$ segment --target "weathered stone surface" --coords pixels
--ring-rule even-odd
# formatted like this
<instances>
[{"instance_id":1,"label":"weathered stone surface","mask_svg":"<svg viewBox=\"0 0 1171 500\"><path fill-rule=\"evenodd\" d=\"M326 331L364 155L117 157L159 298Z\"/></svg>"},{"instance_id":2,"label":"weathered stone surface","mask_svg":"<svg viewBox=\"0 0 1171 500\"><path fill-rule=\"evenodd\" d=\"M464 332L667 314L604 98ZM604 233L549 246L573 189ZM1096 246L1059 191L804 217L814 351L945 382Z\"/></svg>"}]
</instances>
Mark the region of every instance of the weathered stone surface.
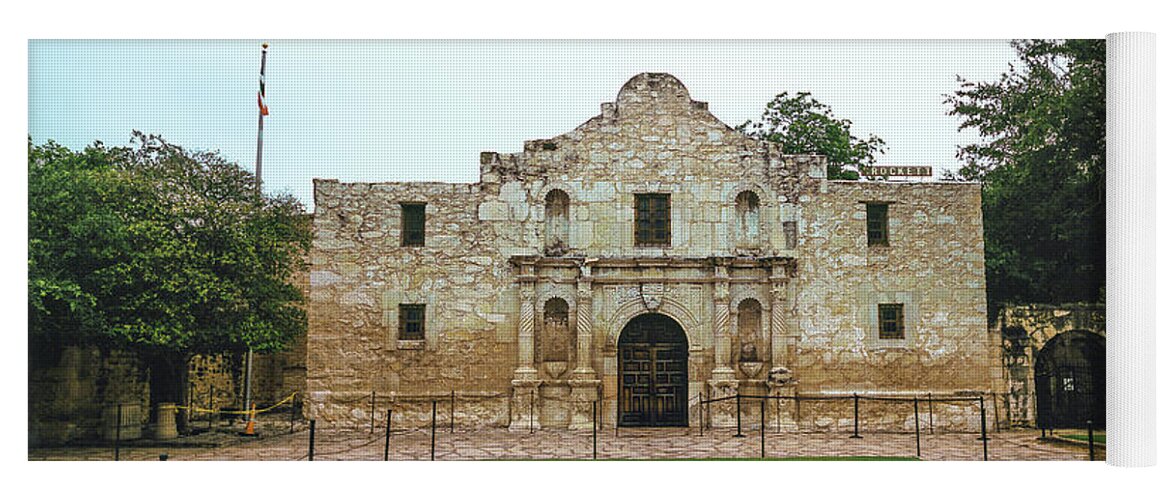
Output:
<instances>
[{"instance_id":1,"label":"weathered stone surface","mask_svg":"<svg viewBox=\"0 0 1171 500\"><path fill-rule=\"evenodd\" d=\"M1104 304L1034 305L1008 307L1000 311L993 333L1000 336L1000 355L1004 373L999 386L998 416L1010 425L1033 427L1036 423L1037 409L1035 378L1035 364L1038 355L1049 341L1062 334L1072 332L1085 332L1106 337L1106 309Z\"/></svg>"},{"instance_id":2,"label":"weathered stone surface","mask_svg":"<svg viewBox=\"0 0 1171 500\"><path fill-rule=\"evenodd\" d=\"M684 328L688 345L688 405L739 387L767 393L765 377L777 365L790 370L794 394L976 394L993 389L995 365L986 319L980 188L976 184L827 181L824 157L782 154L775 144L756 141L723 124L670 75L649 73L634 76L599 114L563 136L525 142L520 154L483 153L478 184L316 182L307 389L318 396L321 418L351 420L352 400L373 390L410 398L448 392L503 395L467 403L478 424L528 428L529 396L534 395L534 426L581 428L590 390L595 392L604 425L614 425L619 391L617 341L625 323L651 310L669 316ZM670 194L670 245L635 245L635 194ZM399 247L402 202L426 202L426 245ZM890 247L867 247L865 204L868 200L890 203ZM398 304L426 304L425 342L404 343L398 339ZM890 302L905 304L906 339L878 341L877 304ZM797 405L784 405L784 422L835 429L843 415L826 405L824 416L795 415ZM871 425L905 429L907 408L867 415ZM568 305L567 324L546 321L547 305L558 299ZM567 211L545 205L554 189L569 196ZM712 417L718 425L733 425L735 416L718 407ZM759 304L742 309L760 317L740 319L741 304ZM970 424L970 413L964 413L956 426ZM569 387L567 376L586 383Z\"/></svg>"}]
</instances>

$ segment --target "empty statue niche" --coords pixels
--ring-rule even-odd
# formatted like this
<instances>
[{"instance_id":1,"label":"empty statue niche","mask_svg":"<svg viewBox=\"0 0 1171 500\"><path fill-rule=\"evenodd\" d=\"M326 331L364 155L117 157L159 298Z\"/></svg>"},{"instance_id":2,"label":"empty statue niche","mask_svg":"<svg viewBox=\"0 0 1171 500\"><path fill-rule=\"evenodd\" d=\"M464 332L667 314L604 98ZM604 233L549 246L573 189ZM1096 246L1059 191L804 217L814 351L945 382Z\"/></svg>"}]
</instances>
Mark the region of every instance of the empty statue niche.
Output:
<instances>
[{"instance_id":1,"label":"empty statue niche","mask_svg":"<svg viewBox=\"0 0 1171 500\"><path fill-rule=\"evenodd\" d=\"M570 322L569 306L564 299L555 297L547 300L543 307L537 346L539 358L548 376L553 379L560 378L565 372L571 360L576 337Z\"/></svg>"},{"instance_id":2,"label":"empty statue niche","mask_svg":"<svg viewBox=\"0 0 1171 500\"><path fill-rule=\"evenodd\" d=\"M752 191L743 191L737 195L735 203L735 213L736 219L732 225L734 229L733 237L737 248L750 250L760 248L760 201L758 195Z\"/></svg>"},{"instance_id":3,"label":"empty statue niche","mask_svg":"<svg viewBox=\"0 0 1171 500\"><path fill-rule=\"evenodd\" d=\"M762 306L756 299L748 298L741 301L737 308L737 324L734 355L741 370L746 378L754 378L759 375L763 364L760 348L763 344L762 329Z\"/></svg>"},{"instance_id":4,"label":"empty statue niche","mask_svg":"<svg viewBox=\"0 0 1171 500\"><path fill-rule=\"evenodd\" d=\"M569 235L569 196L562 190L554 189L547 194L545 200L545 250L547 255L554 256L564 255L569 249L568 241Z\"/></svg>"}]
</instances>

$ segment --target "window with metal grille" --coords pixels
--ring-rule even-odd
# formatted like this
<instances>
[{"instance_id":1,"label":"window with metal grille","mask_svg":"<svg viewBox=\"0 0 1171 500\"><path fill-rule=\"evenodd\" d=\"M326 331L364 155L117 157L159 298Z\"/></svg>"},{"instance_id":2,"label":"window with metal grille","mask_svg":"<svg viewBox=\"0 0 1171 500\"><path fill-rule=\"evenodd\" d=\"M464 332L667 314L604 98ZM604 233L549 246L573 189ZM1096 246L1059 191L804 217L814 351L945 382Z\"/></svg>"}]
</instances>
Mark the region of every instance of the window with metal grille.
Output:
<instances>
[{"instance_id":1,"label":"window with metal grille","mask_svg":"<svg viewBox=\"0 0 1171 500\"><path fill-rule=\"evenodd\" d=\"M425 330L425 305L421 304L399 304L399 333L398 340L424 340Z\"/></svg>"},{"instance_id":2,"label":"window with metal grille","mask_svg":"<svg viewBox=\"0 0 1171 500\"><path fill-rule=\"evenodd\" d=\"M879 320L879 338L885 340L901 340L905 338L904 312L903 304L878 304Z\"/></svg>"},{"instance_id":3,"label":"window with metal grille","mask_svg":"<svg viewBox=\"0 0 1171 500\"><path fill-rule=\"evenodd\" d=\"M425 238L425 204L421 203L401 203L402 217L401 246L424 246Z\"/></svg>"},{"instance_id":4,"label":"window with metal grille","mask_svg":"<svg viewBox=\"0 0 1171 500\"><path fill-rule=\"evenodd\" d=\"M671 240L670 223L670 194L636 194L636 216L635 220L636 226L636 245L670 245Z\"/></svg>"},{"instance_id":5,"label":"window with metal grille","mask_svg":"<svg viewBox=\"0 0 1171 500\"><path fill-rule=\"evenodd\" d=\"M885 203L866 203L867 227L867 238L869 246L889 246L889 237L888 214L889 205Z\"/></svg>"}]
</instances>

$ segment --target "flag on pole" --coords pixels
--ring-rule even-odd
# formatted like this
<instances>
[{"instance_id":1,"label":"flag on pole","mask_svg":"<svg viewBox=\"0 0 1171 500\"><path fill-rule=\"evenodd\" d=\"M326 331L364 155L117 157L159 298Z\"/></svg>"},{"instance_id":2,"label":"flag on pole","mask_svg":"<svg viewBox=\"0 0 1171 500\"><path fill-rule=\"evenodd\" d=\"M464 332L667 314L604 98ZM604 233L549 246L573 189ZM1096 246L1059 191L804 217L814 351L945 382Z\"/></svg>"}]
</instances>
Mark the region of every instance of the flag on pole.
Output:
<instances>
[{"instance_id":1,"label":"flag on pole","mask_svg":"<svg viewBox=\"0 0 1171 500\"><path fill-rule=\"evenodd\" d=\"M259 80L258 103L261 115L265 116L269 115L269 111L267 105L265 101L265 77L262 71Z\"/></svg>"}]
</instances>

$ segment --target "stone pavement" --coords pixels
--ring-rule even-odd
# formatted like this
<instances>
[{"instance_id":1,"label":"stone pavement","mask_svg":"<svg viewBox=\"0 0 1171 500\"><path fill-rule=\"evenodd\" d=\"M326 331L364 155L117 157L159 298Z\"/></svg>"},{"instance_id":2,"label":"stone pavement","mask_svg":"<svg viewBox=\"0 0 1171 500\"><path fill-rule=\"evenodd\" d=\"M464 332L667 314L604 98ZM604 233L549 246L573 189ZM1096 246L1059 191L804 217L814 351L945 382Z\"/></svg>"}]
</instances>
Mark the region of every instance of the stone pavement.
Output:
<instances>
[{"instance_id":1,"label":"stone pavement","mask_svg":"<svg viewBox=\"0 0 1171 500\"><path fill-rule=\"evenodd\" d=\"M758 459L760 455L760 431L746 431L746 437L736 438L732 430L707 431L701 437L696 429L620 429L617 435L612 427L597 434L598 459ZM435 435L435 460L506 460L591 459L592 437L589 431L560 431L512 432L502 429L457 429L454 434L442 428ZM765 436L765 452L769 459L805 457L915 457L914 434L864 433L862 439L851 439L848 434L808 433L778 433L768 430ZM170 460L306 460L308 450L308 430L300 424L294 434L288 434L288 428L273 429L260 439L237 438L217 448L158 446L121 448L121 460L158 460L159 453L167 453ZM1087 460L1086 448L1039 441L1037 432L1012 431L991 434L988 446L990 460ZM382 460L385 437L381 430L373 434L366 430L334 430L318 428L315 440L315 460ZM977 434L923 434L921 440L922 460L981 460L982 444ZM392 460L430 460L430 430L392 431L390 454ZM29 451L29 460L113 460L113 447L38 448ZM1098 453L1097 460L1104 460L1104 453Z\"/></svg>"}]
</instances>

